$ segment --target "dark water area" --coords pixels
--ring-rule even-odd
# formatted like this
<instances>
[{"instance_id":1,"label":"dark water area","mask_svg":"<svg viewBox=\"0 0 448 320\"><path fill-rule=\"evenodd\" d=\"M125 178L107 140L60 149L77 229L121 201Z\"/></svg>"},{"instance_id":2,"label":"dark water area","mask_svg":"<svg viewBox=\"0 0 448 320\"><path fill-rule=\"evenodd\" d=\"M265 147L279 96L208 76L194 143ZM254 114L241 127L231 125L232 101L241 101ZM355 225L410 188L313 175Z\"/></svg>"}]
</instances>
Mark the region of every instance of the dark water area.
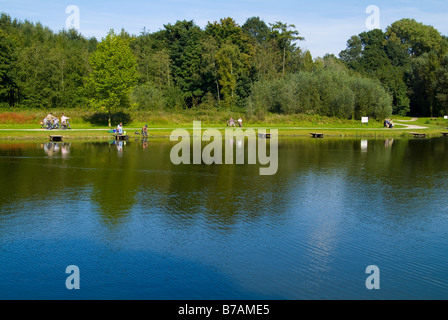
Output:
<instances>
[{"instance_id":1,"label":"dark water area","mask_svg":"<svg viewBox=\"0 0 448 320\"><path fill-rule=\"evenodd\" d=\"M47 144L35 143L0 143L0 299L288 299L448 299L448 138L419 140L280 139L278 146L278 172L270 177L259 175L260 165L174 165L170 160L170 152L176 142L132 141L122 145L99 142ZM74 264L80 269L80 290L66 289L66 268ZM366 268L375 264L380 270L381 286L379 290L368 290Z\"/></svg>"}]
</instances>

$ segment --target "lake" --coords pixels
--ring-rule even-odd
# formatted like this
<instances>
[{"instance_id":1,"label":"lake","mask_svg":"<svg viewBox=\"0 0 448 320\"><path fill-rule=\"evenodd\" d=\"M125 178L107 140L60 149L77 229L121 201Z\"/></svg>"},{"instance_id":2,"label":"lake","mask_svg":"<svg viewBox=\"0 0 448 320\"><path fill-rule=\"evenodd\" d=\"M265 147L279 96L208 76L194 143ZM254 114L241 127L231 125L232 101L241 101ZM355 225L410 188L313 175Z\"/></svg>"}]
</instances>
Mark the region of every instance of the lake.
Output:
<instances>
[{"instance_id":1,"label":"lake","mask_svg":"<svg viewBox=\"0 0 448 320\"><path fill-rule=\"evenodd\" d=\"M125 144L106 142L36 143L0 143L0 299L129 299L172 300L219 299L228 300L251 299L271 300L326 299L448 299L448 138L379 140L280 138L278 146L278 172L271 176L259 175L260 165L174 165L170 160L170 152L176 142L151 140L146 143L131 140ZM80 290L66 289L66 267L72 265L79 267ZM379 268L380 289L370 290L366 286L366 268L373 265Z\"/></svg>"}]
</instances>

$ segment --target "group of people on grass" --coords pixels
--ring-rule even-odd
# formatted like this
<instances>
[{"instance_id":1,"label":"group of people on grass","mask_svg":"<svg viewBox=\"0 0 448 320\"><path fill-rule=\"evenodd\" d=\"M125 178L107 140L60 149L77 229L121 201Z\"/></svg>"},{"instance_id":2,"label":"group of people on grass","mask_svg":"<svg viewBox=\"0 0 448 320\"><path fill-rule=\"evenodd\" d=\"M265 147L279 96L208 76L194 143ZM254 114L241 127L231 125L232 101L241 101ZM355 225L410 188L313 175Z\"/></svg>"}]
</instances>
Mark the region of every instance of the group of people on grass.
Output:
<instances>
[{"instance_id":1,"label":"group of people on grass","mask_svg":"<svg viewBox=\"0 0 448 320\"><path fill-rule=\"evenodd\" d=\"M242 121L243 121L241 117L236 121L231 117L226 126L235 127L237 123L239 127L243 127ZM113 132L119 135L125 135L123 127L123 123L121 123L117 126L116 130L113 130ZM142 128L141 135L144 137L148 137L148 126L146 123ZM140 134L138 133L136 132L136 134Z\"/></svg>"},{"instance_id":2,"label":"group of people on grass","mask_svg":"<svg viewBox=\"0 0 448 320\"><path fill-rule=\"evenodd\" d=\"M123 123L120 123L115 131L116 134L120 135L124 135L125 133L124 129L123 128ZM142 129L142 133L141 131L142 136L147 137L148 135L148 126L149 125L145 124Z\"/></svg>"},{"instance_id":3,"label":"group of people on grass","mask_svg":"<svg viewBox=\"0 0 448 320\"><path fill-rule=\"evenodd\" d=\"M391 119L386 119L384 122L384 127L387 128L394 128L394 124Z\"/></svg>"},{"instance_id":4,"label":"group of people on grass","mask_svg":"<svg viewBox=\"0 0 448 320\"><path fill-rule=\"evenodd\" d=\"M241 116L237 121L235 121L232 116L226 125L235 128L237 123L239 127L243 127L242 120ZM121 123L117 126L117 130L113 130L113 132L119 135L124 135L123 124ZM146 123L142 128L141 135L144 137L148 137L148 126ZM138 133L136 132L136 134L140 134Z\"/></svg>"},{"instance_id":5,"label":"group of people on grass","mask_svg":"<svg viewBox=\"0 0 448 320\"><path fill-rule=\"evenodd\" d=\"M59 122L59 118L55 116L50 112L43 120L41 123L43 129L49 129L47 130L56 129L71 129L71 126L69 122L70 117L66 117L64 113L62 113L61 120L61 125ZM239 127L242 127L242 119L241 117L236 121L231 117L226 126L235 127L237 123ZM386 119L384 122L384 127L389 128L394 128L394 124L391 119ZM123 125L124 124L120 123L115 131L118 135L123 135L124 131L123 130ZM142 127L142 135L148 137L148 126L147 124Z\"/></svg>"},{"instance_id":6,"label":"group of people on grass","mask_svg":"<svg viewBox=\"0 0 448 320\"><path fill-rule=\"evenodd\" d=\"M71 126L69 122L69 117L65 116L63 112L60 121L62 122L59 122L59 118L51 113L49 113L43 120L41 123L42 127L42 129L52 130L53 129L71 129Z\"/></svg>"},{"instance_id":7,"label":"group of people on grass","mask_svg":"<svg viewBox=\"0 0 448 320\"><path fill-rule=\"evenodd\" d=\"M227 126L234 127L236 127L235 120L234 121L233 117L231 117L227 124ZM242 125L242 121L241 117L237 120L236 124L237 123L239 127L240 127L244 126Z\"/></svg>"}]
</instances>

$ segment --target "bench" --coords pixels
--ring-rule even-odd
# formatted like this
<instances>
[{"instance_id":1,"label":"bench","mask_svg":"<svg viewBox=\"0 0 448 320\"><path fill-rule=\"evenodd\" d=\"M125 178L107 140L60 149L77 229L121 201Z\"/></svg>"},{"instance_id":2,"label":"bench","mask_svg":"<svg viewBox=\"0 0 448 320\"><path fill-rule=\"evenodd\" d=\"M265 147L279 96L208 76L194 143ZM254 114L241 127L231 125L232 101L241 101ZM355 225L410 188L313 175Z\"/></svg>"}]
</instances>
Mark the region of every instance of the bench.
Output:
<instances>
[{"instance_id":1,"label":"bench","mask_svg":"<svg viewBox=\"0 0 448 320\"><path fill-rule=\"evenodd\" d=\"M427 136L427 134L425 133L419 133L411 132L410 134L414 136L414 138L426 138Z\"/></svg>"},{"instance_id":2,"label":"bench","mask_svg":"<svg viewBox=\"0 0 448 320\"><path fill-rule=\"evenodd\" d=\"M62 142L63 138L63 136L59 135L50 135L50 141L53 142Z\"/></svg>"},{"instance_id":3,"label":"bench","mask_svg":"<svg viewBox=\"0 0 448 320\"><path fill-rule=\"evenodd\" d=\"M310 133L313 138L324 138L324 134L322 133Z\"/></svg>"},{"instance_id":4,"label":"bench","mask_svg":"<svg viewBox=\"0 0 448 320\"><path fill-rule=\"evenodd\" d=\"M269 139L271 138L271 134L269 133L258 133L258 137L261 138Z\"/></svg>"},{"instance_id":5,"label":"bench","mask_svg":"<svg viewBox=\"0 0 448 320\"><path fill-rule=\"evenodd\" d=\"M120 141L127 141L129 140L129 136L127 135L113 135L115 136L115 140Z\"/></svg>"},{"instance_id":6,"label":"bench","mask_svg":"<svg viewBox=\"0 0 448 320\"><path fill-rule=\"evenodd\" d=\"M442 132L442 134L441 132L442 136L447 137L448 136L448 132Z\"/></svg>"}]
</instances>

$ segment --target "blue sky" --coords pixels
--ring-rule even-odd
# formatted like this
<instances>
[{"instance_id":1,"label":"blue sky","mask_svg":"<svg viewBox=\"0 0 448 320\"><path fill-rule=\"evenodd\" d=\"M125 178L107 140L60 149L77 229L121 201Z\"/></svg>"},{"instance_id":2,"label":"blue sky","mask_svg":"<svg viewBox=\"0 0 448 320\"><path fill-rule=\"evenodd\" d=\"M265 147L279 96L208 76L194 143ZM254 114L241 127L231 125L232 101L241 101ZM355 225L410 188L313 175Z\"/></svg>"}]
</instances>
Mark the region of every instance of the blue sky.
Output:
<instances>
[{"instance_id":1,"label":"blue sky","mask_svg":"<svg viewBox=\"0 0 448 320\"><path fill-rule=\"evenodd\" d=\"M380 11L380 28L384 30L393 22L403 18L412 18L425 24L432 25L444 35L448 35L448 0L367 0L345 0L341 1L319 0L236 0L216 1L194 0L160 0L156 1L130 0L125 1L105 0L50 0L46 1L36 0L0 0L0 12L4 12L17 19L39 22L55 31L65 29L67 17L66 8L70 5L77 5L80 13L80 32L87 37L94 36L101 40L111 28L119 31L123 28L130 33L138 35L145 27L147 31L154 32L162 29L164 24L174 23L178 20L194 20L202 29L208 23L227 17L232 17L241 25L250 17L258 16L267 23L282 22L295 25L297 30L306 39L298 44L311 51L313 57L322 56L327 53L339 54L341 50L345 49L347 40L352 36L367 30L366 21L370 15L365 12L369 5L376 5Z\"/></svg>"}]
</instances>

